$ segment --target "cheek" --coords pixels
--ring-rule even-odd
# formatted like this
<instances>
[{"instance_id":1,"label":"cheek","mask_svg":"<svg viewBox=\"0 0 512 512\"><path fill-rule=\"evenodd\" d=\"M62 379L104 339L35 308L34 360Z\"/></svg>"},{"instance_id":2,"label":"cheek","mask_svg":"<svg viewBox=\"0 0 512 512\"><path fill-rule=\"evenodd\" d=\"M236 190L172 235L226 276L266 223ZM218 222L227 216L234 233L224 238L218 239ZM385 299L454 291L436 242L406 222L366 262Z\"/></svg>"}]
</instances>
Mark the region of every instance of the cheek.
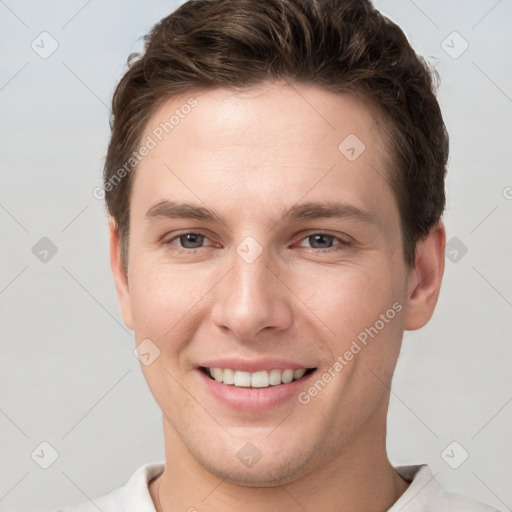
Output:
<instances>
[{"instance_id":1,"label":"cheek","mask_svg":"<svg viewBox=\"0 0 512 512\"><path fill-rule=\"evenodd\" d=\"M151 338L164 352L176 351L189 339L193 332L192 327L198 324L194 321L202 308L203 299L206 303L211 281L208 270L184 265L180 268L169 264L151 261L147 261L137 269L130 284L130 297L132 308L134 327L139 342L145 338Z\"/></svg>"},{"instance_id":2,"label":"cheek","mask_svg":"<svg viewBox=\"0 0 512 512\"><path fill-rule=\"evenodd\" d=\"M367 327L374 324L400 297L394 290L390 272L385 271L383 267L374 264L370 266L357 266L353 265L342 267L319 267L313 272L305 272L300 275L308 276L296 281L297 290L301 290L297 294L310 311L324 324L324 329L337 340L344 340L351 339Z\"/></svg>"},{"instance_id":3,"label":"cheek","mask_svg":"<svg viewBox=\"0 0 512 512\"><path fill-rule=\"evenodd\" d=\"M141 368L148 386L156 401L164 411L178 411L186 405L186 397L180 385L181 356L196 331L199 320L198 315L201 309L197 307L198 300L207 293L206 278L191 279L191 270L173 268L169 265L148 261L136 269L130 288L130 296L132 305L134 328L137 344L150 340L153 352L157 354L148 365L142 364Z\"/></svg>"}]
</instances>

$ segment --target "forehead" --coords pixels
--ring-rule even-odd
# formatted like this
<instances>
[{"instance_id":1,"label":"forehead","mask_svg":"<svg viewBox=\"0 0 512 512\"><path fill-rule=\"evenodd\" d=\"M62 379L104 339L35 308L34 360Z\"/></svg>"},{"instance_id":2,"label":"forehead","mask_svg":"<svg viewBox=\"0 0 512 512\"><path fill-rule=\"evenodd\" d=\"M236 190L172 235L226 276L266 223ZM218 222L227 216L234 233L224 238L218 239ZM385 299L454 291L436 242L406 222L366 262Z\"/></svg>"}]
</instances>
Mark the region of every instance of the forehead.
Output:
<instances>
[{"instance_id":1,"label":"forehead","mask_svg":"<svg viewBox=\"0 0 512 512\"><path fill-rule=\"evenodd\" d=\"M156 137L157 142L165 142L179 133L184 140L201 143L204 149L216 150L225 145L228 139L235 145L240 140L245 148L252 143L271 145L291 144L298 148L301 142L308 142L307 147L331 144L337 147L341 137L352 134L358 137L375 152L384 150L384 138L381 128L382 114L372 101L347 93L334 93L311 85L280 83L266 83L239 90L222 88L193 91L173 97L158 108L146 125L143 135Z\"/></svg>"},{"instance_id":2,"label":"forehead","mask_svg":"<svg viewBox=\"0 0 512 512\"><path fill-rule=\"evenodd\" d=\"M293 204L306 194L308 200L328 200L343 199L355 204L365 202L369 208L394 201L388 182L389 156L385 148L385 138L381 129L381 119L376 109L363 99L347 94L335 94L316 87L297 84L264 84L243 90L217 89L194 91L171 98L156 111L147 124L141 140L151 142L152 148L140 163L136 173L132 195L148 200L172 198L202 199L224 198L226 208L230 206L228 200L229 195L252 205L244 210L255 213L258 205L270 209L279 202Z\"/></svg>"}]
</instances>

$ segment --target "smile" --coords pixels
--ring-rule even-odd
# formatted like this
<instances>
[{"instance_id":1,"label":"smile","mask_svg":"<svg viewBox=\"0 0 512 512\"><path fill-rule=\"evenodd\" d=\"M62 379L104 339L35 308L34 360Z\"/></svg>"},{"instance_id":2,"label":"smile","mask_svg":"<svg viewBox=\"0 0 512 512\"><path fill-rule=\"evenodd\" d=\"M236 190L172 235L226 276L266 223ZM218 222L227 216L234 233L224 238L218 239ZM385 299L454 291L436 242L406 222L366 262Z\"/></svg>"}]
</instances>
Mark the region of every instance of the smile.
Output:
<instances>
[{"instance_id":1,"label":"smile","mask_svg":"<svg viewBox=\"0 0 512 512\"><path fill-rule=\"evenodd\" d=\"M264 370L253 372L243 371L226 368L213 368L201 367L201 370L205 373L212 379L220 383L236 387L251 388L266 388L290 383L300 379L305 375L314 371L314 368L288 369L283 370L279 369Z\"/></svg>"}]
</instances>

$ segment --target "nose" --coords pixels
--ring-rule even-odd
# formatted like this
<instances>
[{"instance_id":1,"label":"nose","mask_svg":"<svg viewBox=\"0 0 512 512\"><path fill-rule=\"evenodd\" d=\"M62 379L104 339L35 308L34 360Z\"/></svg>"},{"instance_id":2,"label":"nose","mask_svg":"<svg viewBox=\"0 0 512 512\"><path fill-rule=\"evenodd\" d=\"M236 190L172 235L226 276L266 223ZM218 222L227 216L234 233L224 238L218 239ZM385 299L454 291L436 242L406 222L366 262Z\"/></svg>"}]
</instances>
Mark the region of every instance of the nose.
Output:
<instances>
[{"instance_id":1,"label":"nose","mask_svg":"<svg viewBox=\"0 0 512 512\"><path fill-rule=\"evenodd\" d=\"M241 340L248 341L257 341L270 334L274 334L286 329L292 324L293 318L291 299L291 293L279 278L265 250L255 261L248 262L235 253L232 260L232 268L216 288L215 302L212 308L212 320L222 330Z\"/></svg>"}]
</instances>

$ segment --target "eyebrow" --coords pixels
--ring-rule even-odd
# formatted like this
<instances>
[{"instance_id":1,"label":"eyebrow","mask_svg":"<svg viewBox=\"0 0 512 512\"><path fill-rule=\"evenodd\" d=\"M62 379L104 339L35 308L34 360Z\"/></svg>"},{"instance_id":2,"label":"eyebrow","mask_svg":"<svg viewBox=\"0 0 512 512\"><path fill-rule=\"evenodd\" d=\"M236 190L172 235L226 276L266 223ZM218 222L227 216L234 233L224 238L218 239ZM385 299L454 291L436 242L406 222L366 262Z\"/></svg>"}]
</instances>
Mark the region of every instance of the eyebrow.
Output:
<instances>
[{"instance_id":1,"label":"eyebrow","mask_svg":"<svg viewBox=\"0 0 512 512\"><path fill-rule=\"evenodd\" d=\"M374 215L353 205L338 202L326 201L321 202L306 202L294 205L288 209L283 211L280 218L274 221L275 224L287 220L294 221L319 219L328 218L349 218L368 223L375 224L376 222ZM226 219L212 209L205 207L188 203L165 200L162 200L150 207L145 214L145 220L150 221L165 218L171 219L175 218L192 219L210 222L216 222L224 225L228 225Z\"/></svg>"}]
</instances>

